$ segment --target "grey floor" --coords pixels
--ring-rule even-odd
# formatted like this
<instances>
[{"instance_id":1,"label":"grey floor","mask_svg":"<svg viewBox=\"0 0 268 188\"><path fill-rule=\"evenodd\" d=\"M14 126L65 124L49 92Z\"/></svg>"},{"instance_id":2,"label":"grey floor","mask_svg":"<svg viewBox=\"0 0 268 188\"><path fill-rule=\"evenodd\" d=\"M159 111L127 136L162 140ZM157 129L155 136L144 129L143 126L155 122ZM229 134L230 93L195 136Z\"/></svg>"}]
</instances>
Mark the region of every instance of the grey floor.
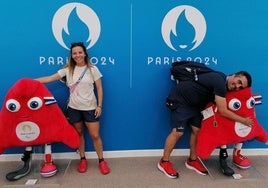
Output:
<instances>
[{"instance_id":1,"label":"grey floor","mask_svg":"<svg viewBox=\"0 0 268 188\"><path fill-rule=\"evenodd\" d=\"M48 178L44 178L39 175L39 170L42 162L37 160L33 162L31 173L21 179L14 182L7 181L5 177L6 173L15 169L20 163L19 161L11 162L0 162L1 167L0 172L0 183L1 187L55 187L74 188L78 187L107 188L159 188L171 188L175 187L186 188L246 188L268 188L268 171L267 167L268 161L268 156L250 156L252 163L252 167L247 170L241 170L234 167L235 173L241 175L241 179L235 179L231 177L224 176L219 170L217 157L213 156L208 160L203 161L210 173L209 175L205 176L200 175L193 171L186 168L184 164L186 157L185 156L171 157L175 168L179 171L180 175L179 179L170 179L157 169L157 164L160 157L147 157L125 158L108 158L107 161L111 168L111 173L107 175L102 175L99 171L97 164L97 160L93 159L88 159L88 163L89 167L87 172L82 174L77 172L76 170L79 160L55 160L59 170L55 176ZM32 183L33 180L37 182L33 185L27 185L28 183Z\"/></svg>"}]
</instances>

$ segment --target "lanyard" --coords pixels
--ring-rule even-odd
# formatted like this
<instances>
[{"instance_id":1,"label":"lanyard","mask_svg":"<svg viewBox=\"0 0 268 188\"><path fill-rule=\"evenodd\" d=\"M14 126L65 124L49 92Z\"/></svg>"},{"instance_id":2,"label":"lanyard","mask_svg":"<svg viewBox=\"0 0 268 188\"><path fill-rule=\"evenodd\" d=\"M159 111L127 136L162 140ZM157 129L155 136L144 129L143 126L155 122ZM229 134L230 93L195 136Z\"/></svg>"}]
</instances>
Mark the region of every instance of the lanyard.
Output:
<instances>
[{"instance_id":1,"label":"lanyard","mask_svg":"<svg viewBox=\"0 0 268 188\"><path fill-rule=\"evenodd\" d=\"M81 75L75 83L69 87L70 89L70 93L73 93L77 86L78 85L85 74L88 68L89 67L85 67L85 68L82 73Z\"/></svg>"}]
</instances>

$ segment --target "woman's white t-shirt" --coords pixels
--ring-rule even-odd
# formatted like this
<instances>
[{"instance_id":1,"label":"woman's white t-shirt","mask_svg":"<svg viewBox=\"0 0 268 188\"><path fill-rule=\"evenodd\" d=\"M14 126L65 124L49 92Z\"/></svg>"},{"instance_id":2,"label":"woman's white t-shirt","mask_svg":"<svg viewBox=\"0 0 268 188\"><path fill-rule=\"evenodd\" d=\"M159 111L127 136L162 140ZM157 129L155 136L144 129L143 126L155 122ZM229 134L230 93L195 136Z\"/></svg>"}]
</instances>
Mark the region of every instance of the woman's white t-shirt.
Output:
<instances>
[{"instance_id":1,"label":"woman's white t-shirt","mask_svg":"<svg viewBox=\"0 0 268 188\"><path fill-rule=\"evenodd\" d=\"M70 96L68 106L74 109L81 110L92 110L96 109L97 105L97 102L96 97L94 91L94 82L102 77L102 75L99 70L96 66L93 66L89 68L88 69L87 66L75 66L73 75L72 77L70 76L68 67L58 70L58 74L62 77L66 76L66 84L69 88L77 82L79 78L82 74L85 69L86 68L87 68L87 69L83 77L77 85L73 92L70 91Z\"/></svg>"}]
</instances>

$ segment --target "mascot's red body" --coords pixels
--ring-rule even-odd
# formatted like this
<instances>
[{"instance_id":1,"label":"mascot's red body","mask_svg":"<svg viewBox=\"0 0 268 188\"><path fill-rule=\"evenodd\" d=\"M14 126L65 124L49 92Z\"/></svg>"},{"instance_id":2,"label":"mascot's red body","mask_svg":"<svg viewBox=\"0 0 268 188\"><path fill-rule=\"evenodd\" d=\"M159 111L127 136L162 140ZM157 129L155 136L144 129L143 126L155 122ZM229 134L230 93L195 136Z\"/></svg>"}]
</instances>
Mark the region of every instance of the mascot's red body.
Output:
<instances>
[{"instance_id":1,"label":"mascot's red body","mask_svg":"<svg viewBox=\"0 0 268 188\"><path fill-rule=\"evenodd\" d=\"M9 173L5 176L8 180L13 181L21 178L29 173L31 169L30 162L31 158L32 146L41 145L45 145L45 162L40 171L41 175L45 177L53 176L57 172L57 168L52 160L51 151L51 143L56 142L61 142L73 149L77 149L81 143L77 132L69 123L50 92L43 84L36 80L25 78L21 79L12 86L6 95L0 114L0 136L1 140L0 145L0 155L8 148L25 146L26 147L22 161L24 162L24 166L20 169Z\"/></svg>"},{"instance_id":2,"label":"mascot's red body","mask_svg":"<svg viewBox=\"0 0 268 188\"><path fill-rule=\"evenodd\" d=\"M208 104L206 109L203 112L204 118L201 129L198 135L197 142L196 152L200 158L205 159L209 157L214 149L219 146L237 143L242 142L253 139L256 139L261 142L268 142L268 137L267 133L263 127L259 123L256 118L255 113L254 105L256 101L253 96L250 88L246 88L238 91L227 92L226 98L228 109L239 115L243 117L251 117L253 121L252 127L249 127L238 122L235 122L220 115L220 114L217 110L216 105L212 103Z\"/></svg>"},{"instance_id":3,"label":"mascot's red body","mask_svg":"<svg viewBox=\"0 0 268 188\"><path fill-rule=\"evenodd\" d=\"M74 149L79 147L79 137L76 131L68 122L52 95L44 85L38 81L25 78L20 80L10 89L5 98L0 115L0 136L1 140L0 145L0 155L7 148L15 146L30 146L56 142L61 142Z\"/></svg>"}]
</instances>

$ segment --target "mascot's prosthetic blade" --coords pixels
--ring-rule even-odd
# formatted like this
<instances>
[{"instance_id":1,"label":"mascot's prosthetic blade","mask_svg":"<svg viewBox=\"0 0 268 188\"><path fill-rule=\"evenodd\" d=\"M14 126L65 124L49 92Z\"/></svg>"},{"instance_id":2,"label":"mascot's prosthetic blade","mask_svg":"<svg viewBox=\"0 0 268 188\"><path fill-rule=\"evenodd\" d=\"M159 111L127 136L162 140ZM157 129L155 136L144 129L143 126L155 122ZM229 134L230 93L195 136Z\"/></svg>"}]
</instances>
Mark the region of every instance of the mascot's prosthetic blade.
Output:
<instances>
[{"instance_id":1,"label":"mascot's prosthetic blade","mask_svg":"<svg viewBox=\"0 0 268 188\"><path fill-rule=\"evenodd\" d=\"M6 95L0 114L0 136L1 140L0 145L0 155L8 148L13 147L26 147L22 160L24 163L24 167L16 171L7 174L7 179L11 181L16 180L26 175L30 172L30 161L32 150L32 146L45 145L45 163L41 170L41 176L48 177L54 175L56 172L56 167L52 161L50 144L54 142L61 142L73 149L79 148L80 142L79 137L77 132L68 122L53 96L43 84L35 80L27 78L22 78L12 86Z\"/></svg>"},{"instance_id":2,"label":"mascot's prosthetic blade","mask_svg":"<svg viewBox=\"0 0 268 188\"><path fill-rule=\"evenodd\" d=\"M253 121L252 127L249 127L238 122L233 121L222 116L220 114L217 110L216 105L212 103L208 104L206 109L203 112L204 120L203 118L202 124L197 140L196 152L201 159L207 159L211 154L215 148L219 146L238 143L254 139L264 143L268 141L268 137L267 133L257 120L254 107L256 102L250 88L246 88L238 91L232 91L227 93L226 98L228 109L239 115L243 117L251 117Z\"/></svg>"}]
</instances>

